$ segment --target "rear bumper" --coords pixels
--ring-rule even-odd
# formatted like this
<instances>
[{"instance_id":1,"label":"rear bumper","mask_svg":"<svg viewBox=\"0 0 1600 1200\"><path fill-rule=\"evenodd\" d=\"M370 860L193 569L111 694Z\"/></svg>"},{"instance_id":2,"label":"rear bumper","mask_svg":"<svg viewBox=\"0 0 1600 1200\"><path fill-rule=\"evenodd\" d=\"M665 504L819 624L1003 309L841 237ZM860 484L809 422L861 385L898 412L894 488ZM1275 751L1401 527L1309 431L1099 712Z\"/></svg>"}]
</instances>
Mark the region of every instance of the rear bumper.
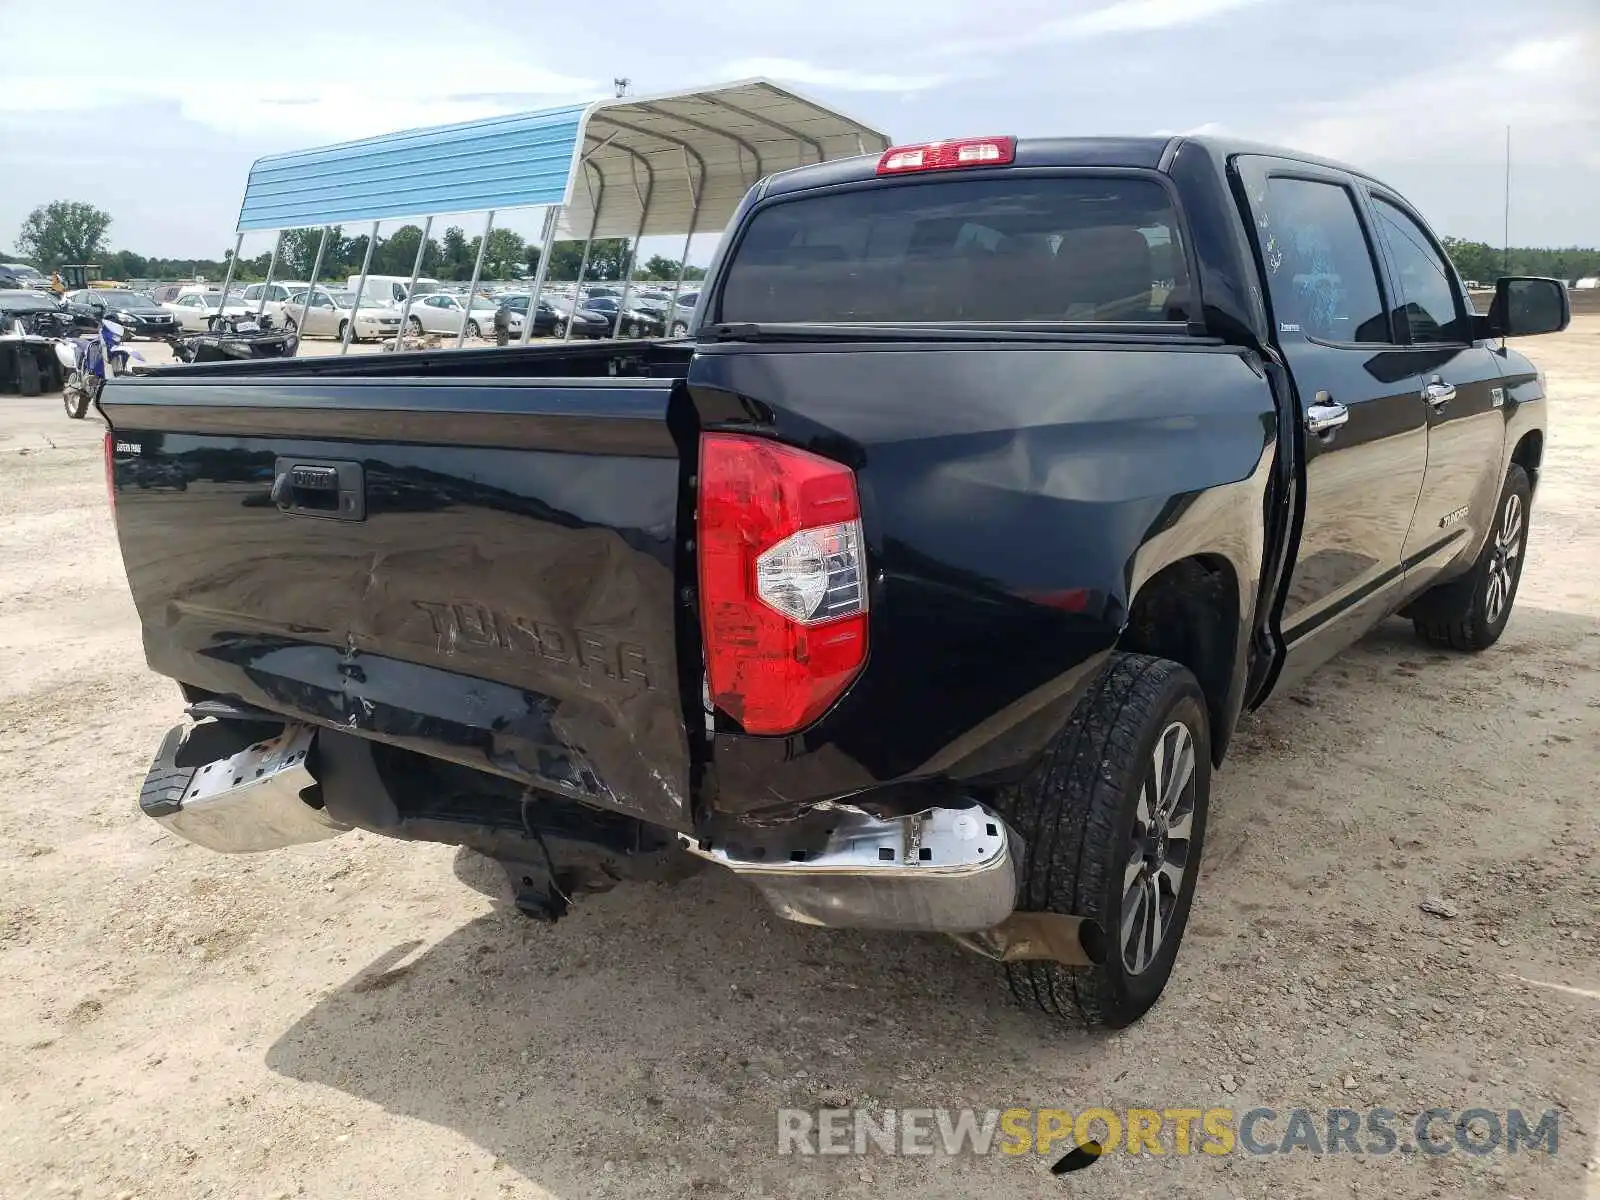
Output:
<instances>
[{"instance_id":1,"label":"rear bumper","mask_svg":"<svg viewBox=\"0 0 1600 1200\"><path fill-rule=\"evenodd\" d=\"M170 831L193 843L223 853L257 852L328 839L351 828L332 819L322 807L318 785L306 765L317 733L309 726L288 722L278 733L197 763L188 742L199 726L177 725L168 732L150 768L140 795L140 809Z\"/></svg>"},{"instance_id":2,"label":"rear bumper","mask_svg":"<svg viewBox=\"0 0 1600 1200\"><path fill-rule=\"evenodd\" d=\"M883 819L843 805L831 810L824 834L805 843L782 831L744 831L720 841L684 839L690 852L729 869L759 889L777 914L792 921L819 926L957 933L990 930L1015 911L1019 890L1019 843L1003 821L977 804L961 808L930 808L912 815Z\"/></svg>"}]
</instances>

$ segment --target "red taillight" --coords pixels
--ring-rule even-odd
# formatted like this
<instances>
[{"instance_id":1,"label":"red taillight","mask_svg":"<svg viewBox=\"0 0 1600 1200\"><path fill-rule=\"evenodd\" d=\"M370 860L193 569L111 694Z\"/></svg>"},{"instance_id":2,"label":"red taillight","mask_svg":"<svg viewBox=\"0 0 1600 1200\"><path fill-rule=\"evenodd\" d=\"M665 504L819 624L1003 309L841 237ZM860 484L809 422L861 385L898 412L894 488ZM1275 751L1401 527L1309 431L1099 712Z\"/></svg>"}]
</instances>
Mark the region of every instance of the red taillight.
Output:
<instances>
[{"instance_id":1,"label":"red taillight","mask_svg":"<svg viewBox=\"0 0 1600 1200\"><path fill-rule=\"evenodd\" d=\"M104 437L103 448L104 465L109 506L114 510L116 505L114 467L114 434L108 430Z\"/></svg>"},{"instance_id":2,"label":"red taillight","mask_svg":"<svg viewBox=\"0 0 1600 1200\"><path fill-rule=\"evenodd\" d=\"M849 685L865 661L867 645L867 585L859 503L853 472L842 465L798 449L754 437L708 433L700 442L698 525L702 619L711 701L753 734L782 734L796 731L815 721Z\"/></svg>"},{"instance_id":3,"label":"red taillight","mask_svg":"<svg viewBox=\"0 0 1600 1200\"><path fill-rule=\"evenodd\" d=\"M1015 156L1015 139L1009 136L979 137L893 147L884 152L880 158L876 170L877 175L887 175L1011 164Z\"/></svg>"}]
</instances>

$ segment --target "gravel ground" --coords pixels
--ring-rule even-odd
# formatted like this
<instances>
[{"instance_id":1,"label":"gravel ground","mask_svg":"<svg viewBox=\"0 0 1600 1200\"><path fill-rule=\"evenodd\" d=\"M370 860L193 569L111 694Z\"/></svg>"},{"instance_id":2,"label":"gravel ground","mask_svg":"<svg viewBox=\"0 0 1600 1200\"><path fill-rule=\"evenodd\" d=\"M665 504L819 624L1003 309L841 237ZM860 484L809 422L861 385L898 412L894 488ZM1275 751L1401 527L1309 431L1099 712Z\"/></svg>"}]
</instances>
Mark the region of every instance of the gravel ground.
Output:
<instances>
[{"instance_id":1,"label":"gravel ground","mask_svg":"<svg viewBox=\"0 0 1600 1200\"><path fill-rule=\"evenodd\" d=\"M1479 658L1432 652L1391 620L1299 691L1247 720L1215 788L1210 846L1187 943L1165 1000L1135 1029L1108 1036L1055 1028L1013 1006L992 969L943 940L815 931L780 923L739 883L707 872L672 887L629 886L586 901L554 928L524 922L461 884L454 852L360 834L269 855L225 858L179 843L138 814L134 794L158 738L180 711L175 686L146 672L106 504L97 424L68 422L55 399L0 398L0 761L10 785L0 836L0 1195L126 1197L1031 1196L1600 1198L1600 806L1600 317L1584 316L1564 335L1529 344L1551 377L1552 431L1519 604L1502 644ZM1110 1156L1077 1175L1051 1177L1048 1157L779 1157L775 1109L849 1104L882 1107L1388 1107L1407 1115L1433 1107L1559 1110L1558 1154ZM1421 911L1433 896L1455 917Z\"/></svg>"}]
</instances>

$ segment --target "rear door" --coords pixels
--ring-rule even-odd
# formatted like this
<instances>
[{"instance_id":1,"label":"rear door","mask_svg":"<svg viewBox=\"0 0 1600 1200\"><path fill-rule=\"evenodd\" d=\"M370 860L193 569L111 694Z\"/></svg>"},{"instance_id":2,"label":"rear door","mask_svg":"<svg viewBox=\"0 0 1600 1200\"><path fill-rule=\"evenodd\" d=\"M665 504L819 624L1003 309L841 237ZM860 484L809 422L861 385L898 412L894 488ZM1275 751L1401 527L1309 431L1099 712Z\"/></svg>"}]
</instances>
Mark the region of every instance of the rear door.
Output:
<instances>
[{"instance_id":1,"label":"rear door","mask_svg":"<svg viewBox=\"0 0 1600 1200\"><path fill-rule=\"evenodd\" d=\"M1427 464L1427 413L1414 360L1396 340L1377 241L1369 227L1355 181L1343 173L1289 160L1246 155L1234 161L1249 198L1278 343L1294 378L1302 424L1306 481L1304 520L1282 619L1282 631L1288 650L1283 679L1292 683L1357 638L1396 606L1403 587L1406 541Z\"/></svg>"},{"instance_id":2,"label":"rear door","mask_svg":"<svg viewBox=\"0 0 1600 1200\"><path fill-rule=\"evenodd\" d=\"M1498 358L1481 342L1476 342L1460 283L1447 258L1421 219L1394 194L1372 187L1369 200L1380 242L1386 251L1396 299L1398 325L1426 402L1429 433L1427 468L1405 554L1412 574L1406 588L1413 593L1450 565L1472 557L1494 519L1500 491L1505 432L1504 392Z\"/></svg>"}]
</instances>

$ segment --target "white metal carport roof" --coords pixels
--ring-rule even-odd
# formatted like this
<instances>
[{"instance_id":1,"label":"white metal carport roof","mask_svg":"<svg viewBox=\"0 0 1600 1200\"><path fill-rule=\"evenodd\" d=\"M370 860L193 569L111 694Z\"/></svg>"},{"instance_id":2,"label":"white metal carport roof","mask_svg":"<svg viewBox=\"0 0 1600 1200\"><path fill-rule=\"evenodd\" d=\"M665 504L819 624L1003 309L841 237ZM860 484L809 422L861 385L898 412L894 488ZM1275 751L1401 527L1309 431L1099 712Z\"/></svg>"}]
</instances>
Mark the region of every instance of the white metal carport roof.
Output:
<instances>
[{"instance_id":1,"label":"white metal carport roof","mask_svg":"<svg viewBox=\"0 0 1600 1200\"><path fill-rule=\"evenodd\" d=\"M807 164L885 150L890 142L884 133L767 80L758 79L693 91L599 101L585 111L581 130L583 150L577 158L557 236L569 238L651 236L722 230L749 188L767 174Z\"/></svg>"},{"instance_id":2,"label":"white metal carport roof","mask_svg":"<svg viewBox=\"0 0 1600 1200\"><path fill-rule=\"evenodd\" d=\"M251 170L237 228L241 232L558 205L565 210L556 231L559 238L677 235L722 229L749 187L766 174L812 162L883 151L889 142L883 133L772 82L759 79L653 96L604 99L592 103L382 135L332 146L264 157Z\"/></svg>"}]
</instances>

